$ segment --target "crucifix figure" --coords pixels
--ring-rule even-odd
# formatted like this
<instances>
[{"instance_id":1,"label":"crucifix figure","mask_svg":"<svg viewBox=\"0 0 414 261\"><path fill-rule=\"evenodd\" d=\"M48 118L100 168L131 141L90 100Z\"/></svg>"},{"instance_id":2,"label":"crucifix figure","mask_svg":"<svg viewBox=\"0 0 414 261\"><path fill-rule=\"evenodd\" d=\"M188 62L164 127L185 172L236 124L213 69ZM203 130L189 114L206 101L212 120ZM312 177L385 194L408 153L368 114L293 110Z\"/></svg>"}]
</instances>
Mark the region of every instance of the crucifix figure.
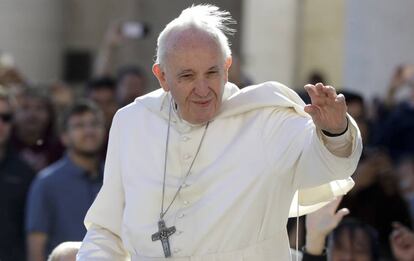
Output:
<instances>
[{"instance_id":1,"label":"crucifix figure","mask_svg":"<svg viewBox=\"0 0 414 261\"><path fill-rule=\"evenodd\" d=\"M171 255L170 245L169 242L169 238L172 234L176 232L176 230L175 226L174 226L167 228L163 219L160 219L158 223L158 227L159 231L153 234L152 237L152 241L162 240L161 241L162 245L165 256L166 257L170 257Z\"/></svg>"}]
</instances>

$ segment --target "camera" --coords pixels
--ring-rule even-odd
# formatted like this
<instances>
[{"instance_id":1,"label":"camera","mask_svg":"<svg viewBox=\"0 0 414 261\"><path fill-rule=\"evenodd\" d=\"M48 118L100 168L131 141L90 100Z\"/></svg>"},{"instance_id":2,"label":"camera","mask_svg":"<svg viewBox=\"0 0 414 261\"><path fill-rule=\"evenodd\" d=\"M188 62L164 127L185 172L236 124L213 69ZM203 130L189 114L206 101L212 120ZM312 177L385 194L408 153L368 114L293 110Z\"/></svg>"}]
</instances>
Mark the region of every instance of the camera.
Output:
<instances>
[{"instance_id":1,"label":"camera","mask_svg":"<svg viewBox=\"0 0 414 261\"><path fill-rule=\"evenodd\" d=\"M121 31L123 36L127 38L136 39L141 39L147 36L149 32L149 27L146 23L135 21L126 21L128 22L124 22L121 26Z\"/></svg>"}]
</instances>

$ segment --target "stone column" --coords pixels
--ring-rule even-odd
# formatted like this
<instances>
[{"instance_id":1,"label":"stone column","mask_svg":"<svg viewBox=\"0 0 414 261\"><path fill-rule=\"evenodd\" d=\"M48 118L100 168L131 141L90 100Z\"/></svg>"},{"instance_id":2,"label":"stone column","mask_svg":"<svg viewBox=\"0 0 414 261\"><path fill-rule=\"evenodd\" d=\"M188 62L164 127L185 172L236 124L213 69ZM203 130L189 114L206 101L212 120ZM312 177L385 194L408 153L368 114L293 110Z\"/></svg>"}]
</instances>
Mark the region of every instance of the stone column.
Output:
<instances>
[{"instance_id":1,"label":"stone column","mask_svg":"<svg viewBox=\"0 0 414 261\"><path fill-rule=\"evenodd\" d=\"M321 73L325 78L325 83L332 85L339 89L343 84L344 43L344 0L327 1L325 0L305 0L301 2L303 10L303 15L301 18L301 29L299 41L298 60L298 77L295 79L296 85L300 87L308 81L310 74L317 72Z\"/></svg>"},{"instance_id":2,"label":"stone column","mask_svg":"<svg viewBox=\"0 0 414 261\"><path fill-rule=\"evenodd\" d=\"M275 80L287 85L292 86L295 78L296 59L298 23L298 18L299 12L298 5L298 1L292 0L281 0L277 1L271 0L243 0L242 16L243 20L241 53L244 61L244 71L256 82Z\"/></svg>"},{"instance_id":3,"label":"stone column","mask_svg":"<svg viewBox=\"0 0 414 261\"><path fill-rule=\"evenodd\" d=\"M41 82L60 77L61 72L62 35L63 37L62 22L63 11L62 6L62 1L56 0L0 0L0 50L9 53L13 56L18 67L29 79L35 82Z\"/></svg>"}]
</instances>

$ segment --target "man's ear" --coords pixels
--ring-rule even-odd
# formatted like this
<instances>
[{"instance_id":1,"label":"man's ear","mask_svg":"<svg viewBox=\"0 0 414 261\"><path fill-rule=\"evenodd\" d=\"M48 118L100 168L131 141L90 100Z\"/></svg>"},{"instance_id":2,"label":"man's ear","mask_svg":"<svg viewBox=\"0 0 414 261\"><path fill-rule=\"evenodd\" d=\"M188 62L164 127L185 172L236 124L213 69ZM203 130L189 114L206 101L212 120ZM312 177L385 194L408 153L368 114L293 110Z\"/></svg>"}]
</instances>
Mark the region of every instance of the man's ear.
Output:
<instances>
[{"instance_id":1,"label":"man's ear","mask_svg":"<svg viewBox=\"0 0 414 261\"><path fill-rule=\"evenodd\" d=\"M225 63L226 69L229 70L230 66L231 68L232 62L232 57L230 56L231 57L227 57Z\"/></svg>"},{"instance_id":2,"label":"man's ear","mask_svg":"<svg viewBox=\"0 0 414 261\"><path fill-rule=\"evenodd\" d=\"M225 71L226 83L228 80L228 76L229 70L231 66L232 62L232 57L230 56L231 57L227 57L225 61Z\"/></svg>"},{"instance_id":3,"label":"man's ear","mask_svg":"<svg viewBox=\"0 0 414 261\"><path fill-rule=\"evenodd\" d=\"M154 75L155 75L159 82L159 83L163 89L167 92L169 91L169 88L166 82L165 75L165 74L160 65L161 64L154 64L152 68L152 71Z\"/></svg>"}]
</instances>

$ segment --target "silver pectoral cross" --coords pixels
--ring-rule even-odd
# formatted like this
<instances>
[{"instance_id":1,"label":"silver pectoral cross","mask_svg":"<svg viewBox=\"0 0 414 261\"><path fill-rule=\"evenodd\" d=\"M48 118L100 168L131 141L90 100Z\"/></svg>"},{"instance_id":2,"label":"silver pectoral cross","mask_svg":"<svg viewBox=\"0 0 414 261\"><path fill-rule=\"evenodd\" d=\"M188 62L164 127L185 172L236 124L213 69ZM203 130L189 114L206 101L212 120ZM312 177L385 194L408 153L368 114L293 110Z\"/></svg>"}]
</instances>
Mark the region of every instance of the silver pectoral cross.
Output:
<instances>
[{"instance_id":1,"label":"silver pectoral cross","mask_svg":"<svg viewBox=\"0 0 414 261\"><path fill-rule=\"evenodd\" d=\"M167 228L163 219L160 219L158 223L158 232L154 233L152 236L152 241L162 240L161 241L164 253L166 258L171 256L170 244L169 243L169 238L172 234L176 232L176 230L175 226L174 226Z\"/></svg>"}]
</instances>

